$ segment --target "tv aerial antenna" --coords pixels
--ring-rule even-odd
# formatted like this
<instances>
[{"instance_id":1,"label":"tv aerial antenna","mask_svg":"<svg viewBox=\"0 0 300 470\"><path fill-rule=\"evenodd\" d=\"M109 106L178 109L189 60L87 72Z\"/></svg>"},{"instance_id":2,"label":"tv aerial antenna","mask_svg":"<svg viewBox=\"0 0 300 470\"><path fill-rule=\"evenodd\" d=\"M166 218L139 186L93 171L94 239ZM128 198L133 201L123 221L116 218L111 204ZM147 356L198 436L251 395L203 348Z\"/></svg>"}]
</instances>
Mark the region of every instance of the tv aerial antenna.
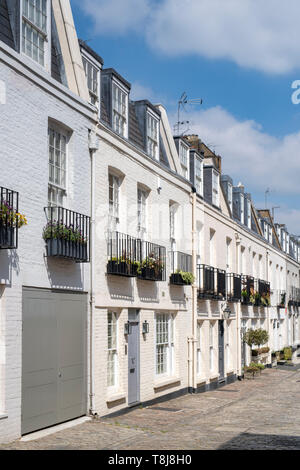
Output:
<instances>
[{"instance_id":1,"label":"tv aerial antenna","mask_svg":"<svg viewBox=\"0 0 300 470\"><path fill-rule=\"evenodd\" d=\"M180 114L182 110L186 111L185 106L185 105L189 104L194 105L198 105L196 104L202 105L203 101L201 98L189 99L186 93L187 92L183 92L178 102L178 120L177 122L174 126L175 132L176 130L179 137L180 133L180 128L182 125L189 124L189 121L181 121L180 118Z\"/></svg>"}]
</instances>

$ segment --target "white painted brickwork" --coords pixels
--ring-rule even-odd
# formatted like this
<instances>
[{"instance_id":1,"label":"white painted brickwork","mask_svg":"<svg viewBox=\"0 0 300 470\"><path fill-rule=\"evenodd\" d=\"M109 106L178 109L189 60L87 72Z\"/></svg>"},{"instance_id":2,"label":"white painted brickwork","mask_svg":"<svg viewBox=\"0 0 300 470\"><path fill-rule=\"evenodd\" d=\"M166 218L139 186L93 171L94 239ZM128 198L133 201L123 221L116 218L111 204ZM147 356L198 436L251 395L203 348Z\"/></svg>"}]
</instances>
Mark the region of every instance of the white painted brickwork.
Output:
<instances>
[{"instance_id":1,"label":"white painted brickwork","mask_svg":"<svg viewBox=\"0 0 300 470\"><path fill-rule=\"evenodd\" d=\"M19 211L27 217L28 225L19 230L19 250L4 250L0 252L0 330L0 418L4 413L8 417L0 420L0 442L6 442L20 437L21 427L21 373L22 357L21 353L22 323L22 286L71 289L87 291L89 287L89 265L79 264L69 261L46 259L45 254L45 244L42 238L42 231L46 221L44 208L48 203L48 118L54 119L72 130L68 154L67 197L65 207L89 215L90 209L90 159L88 147L89 110L69 93L65 98L72 106L67 105L56 96L62 93L51 84L41 80L43 89L32 78L31 72L25 73L22 65L0 48L0 80L5 84L6 102L0 106L1 121L0 158L1 162L0 185L19 192ZM11 61L10 67L6 60Z\"/></svg>"}]
</instances>

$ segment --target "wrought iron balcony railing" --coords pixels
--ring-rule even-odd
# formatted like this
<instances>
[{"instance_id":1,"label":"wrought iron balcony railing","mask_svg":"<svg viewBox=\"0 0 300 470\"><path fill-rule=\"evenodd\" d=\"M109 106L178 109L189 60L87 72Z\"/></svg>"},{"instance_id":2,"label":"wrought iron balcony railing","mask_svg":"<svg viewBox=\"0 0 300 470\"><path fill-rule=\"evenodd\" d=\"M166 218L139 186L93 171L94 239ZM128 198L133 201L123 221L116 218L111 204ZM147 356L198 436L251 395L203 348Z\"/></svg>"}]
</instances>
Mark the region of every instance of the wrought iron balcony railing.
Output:
<instances>
[{"instance_id":1,"label":"wrought iron balcony railing","mask_svg":"<svg viewBox=\"0 0 300 470\"><path fill-rule=\"evenodd\" d=\"M197 265L198 281L198 298L208 299L223 300L226 298L226 272L223 270L214 268L210 266L206 265Z\"/></svg>"},{"instance_id":2,"label":"wrought iron balcony railing","mask_svg":"<svg viewBox=\"0 0 300 470\"><path fill-rule=\"evenodd\" d=\"M286 306L286 300L287 296L286 295L286 291L280 290L274 290L272 296L272 305L277 306L277 308L285 308Z\"/></svg>"},{"instance_id":3,"label":"wrought iron balcony railing","mask_svg":"<svg viewBox=\"0 0 300 470\"><path fill-rule=\"evenodd\" d=\"M290 286L289 291L289 296L288 303L290 306L294 306L296 307L300 306L300 289L294 286Z\"/></svg>"},{"instance_id":4,"label":"wrought iron balcony railing","mask_svg":"<svg viewBox=\"0 0 300 470\"><path fill-rule=\"evenodd\" d=\"M153 281L166 281L166 248L162 246L149 242L143 240L137 239L137 256L139 264L137 276L139 279Z\"/></svg>"},{"instance_id":5,"label":"wrought iron balcony railing","mask_svg":"<svg viewBox=\"0 0 300 470\"><path fill-rule=\"evenodd\" d=\"M108 253L107 274L112 275L124 276L129 277L133 277L137 276L140 265L137 255L137 239L126 234L118 232L110 232L108 239Z\"/></svg>"},{"instance_id":6,"label":"wrought iron balcony railing","mask_svg":"<svg viewBox=\"0 0 300 470\"><path fill-rule=\"evenodd\" d=\"M241 294L241 298L242 304L247 305L253 305L255 300L255 282L254 278L250 276L242 275L241 278L242 289Z\"/></svg>"},{"instance_id":7,"label":"wrought iron balcony railing","mask_svg":"<svg viewBox=\"0 0 300 470\"><path fill-rule=\"evenodd\" d=\"M270 298L270 283L266 281L259 279L258 279L257 283L258 287L259 301L259 305L262 306L266 307L270 307L271 303Z\"/></svg>"},{"instance_id":8,"label":"wrought iron balcony railing","mask_svg":"<svg viewBox=\"0 0 300 470\"><path fill-rule=\"evenodd\" d=\"M242 284L241 275L238 275L233 273L229 273L227 276L227 297L228 301L235 302L240 302L241 300L241 290Z\"/></svg>"},{"instance_id":9,"label":"wrought iron balcony railing","mask_svg":"<svg viewBox=\"0 0 300 470\"><path fill-rule=\"evenodd\" d=\"M70 259L79 262L89 262L90 256L89 240L90 228L90 217L61 207L47 207L46 211L48 218L48 222L43 231L43 237L46 243L48 257L56 257Z\"/></svg>"},{"instance_id":10,"label":"wrought iron balcony railing","mask_svg":"<svg viewBox=\"0 0 300 470\"><path fill-rule=\"evenodd\" d=\"M0 249L16 249L18 246L18 230L21 225L21 217L20 219L18 204L19 206L19 196L18 192L2 187L0 187Z\"/></svg>"},{"instance_id":11,"label":"wrought iron balcony railing","mask_svg":"<svg viewBox=\"0 0 300 470\"><path fill-rule=\"evenodd\" d=\"M171 252L171 269L170 284L179 285L190 285L193 283L194 279L192 272L192 256L181 252L175 251L177 252Z\"/></svg>"}]
</instances>

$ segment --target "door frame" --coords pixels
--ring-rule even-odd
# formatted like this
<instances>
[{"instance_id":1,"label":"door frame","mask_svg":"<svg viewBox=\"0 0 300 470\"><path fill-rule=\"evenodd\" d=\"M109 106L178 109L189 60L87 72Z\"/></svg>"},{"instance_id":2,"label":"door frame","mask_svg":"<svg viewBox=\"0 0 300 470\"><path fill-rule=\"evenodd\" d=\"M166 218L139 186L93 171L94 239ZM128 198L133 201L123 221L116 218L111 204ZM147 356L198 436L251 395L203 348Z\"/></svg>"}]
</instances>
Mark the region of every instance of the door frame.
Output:
<instances>
[{"instance_id":1,"label":"door frame","mask_svg":"<svg viewBox=\"0 0 300 470\"><path fill-rule=\"evenodd\" d=\"M128 337L128 351L127 349L128 359L127 363L128 365L128 406L130 407L135 406L140 403L140 310L131 308L128 311L128 321L130 325L137 325L136 336L137 348L136 352L137 356L137 360L136 369L137 379L136 394L137 400L129 403L129 386L130 366L129 362L130 358L129 337L132 333L131 328Z\"/></svg>"}]
</instances>

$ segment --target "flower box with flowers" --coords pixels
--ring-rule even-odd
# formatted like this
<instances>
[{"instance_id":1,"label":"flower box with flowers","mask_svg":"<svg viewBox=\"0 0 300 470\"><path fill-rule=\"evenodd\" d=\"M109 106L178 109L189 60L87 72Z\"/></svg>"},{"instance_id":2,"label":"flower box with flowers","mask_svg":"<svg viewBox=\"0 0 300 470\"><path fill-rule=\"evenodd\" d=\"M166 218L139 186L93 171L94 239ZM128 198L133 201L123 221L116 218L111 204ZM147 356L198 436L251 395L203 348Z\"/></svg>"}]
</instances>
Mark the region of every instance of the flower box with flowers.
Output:
<instances>
[{"instance_id":1,"label":"flower box with flowers","mask_svg":"<svg viewBox=\"0 0 300 470\"><path fill-rule=\"evenodd\" d=\"M151 254L150 256L143 260L141 264L138 268L137 270L138 278L145 280L156 281L162 281L163 279L164 264L163 263L160 259L155 257Z\"/></svg>"},{"instance_id":2,"label":"flower box with flowers","mask_svg":"<svg viewBox=\"0 0 300 470\"><path fill-rule=\"evenodd\" d=\"M47 256L54 257L60 257L72 259L78 261L88 261L88 241L86 237L84 237L79 229L71 225L67 226L66 224L58 222L50 222L44 227L43 234L43 239L45 240L47 248Z\"/></svg>"},{"instance_id":3,"label":"flower box with flowers","mask_svg":"<svg viewBox=\"0 0 300 470\"><path fill-rule=\"evenodd\" d=\"M16 248L16 230L27 224L27 220L26 217L15 210L10 203L6 201L2 201L0 204L0 248L5 249Z\"/></svg>"}]
</instances>

